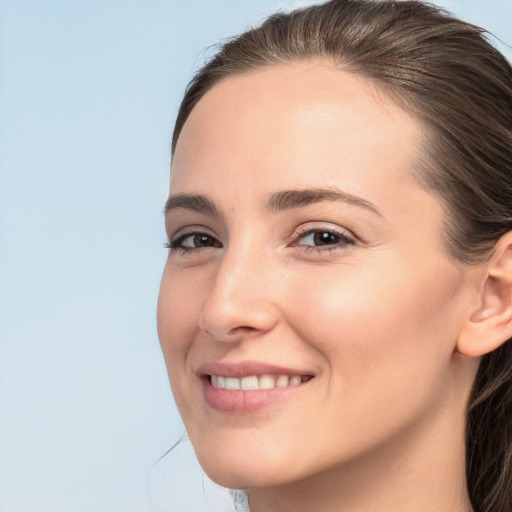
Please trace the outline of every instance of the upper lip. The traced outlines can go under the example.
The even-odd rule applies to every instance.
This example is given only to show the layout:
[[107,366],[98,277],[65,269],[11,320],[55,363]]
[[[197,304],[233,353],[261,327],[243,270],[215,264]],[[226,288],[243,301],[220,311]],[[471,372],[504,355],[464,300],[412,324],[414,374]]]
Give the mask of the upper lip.
[[248,376],[271,374],[269,375],[286,375],[291,376],[295,375],[306,376],[313,376],[312,372],[304,371],[266,363],[254,361],[224,362],[218,361],[204,364],[199,368],[197,373],[201,375],[215,375],[227,377],[233,377],[240,378]]

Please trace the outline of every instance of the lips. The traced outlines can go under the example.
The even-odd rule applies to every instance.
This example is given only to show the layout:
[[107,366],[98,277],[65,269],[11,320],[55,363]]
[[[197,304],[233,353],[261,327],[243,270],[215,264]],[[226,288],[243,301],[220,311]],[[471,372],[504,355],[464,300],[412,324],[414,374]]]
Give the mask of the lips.
[[235,377],[240,378],[255,375],[259,376],[267,374],[272,375],[286,375],[291,376],[295,375],[304,376],[314,376],[311,372],[306,370],[304,371],[271,364],[252,361],[230,362],[219,362],[206,363],[200,367],[197,373],[203,376],[208,375],[218,375],[226,377]]
[[203,391],[206,403],[213,409],[220,412],[237,414],[255,412],[292,397],[305,387],[307,383],[313,379],[314,375],[310,372],[257,362],[245,361],[243,362],[219,362],[209,363],[201,366],[198,372],[203,382]]

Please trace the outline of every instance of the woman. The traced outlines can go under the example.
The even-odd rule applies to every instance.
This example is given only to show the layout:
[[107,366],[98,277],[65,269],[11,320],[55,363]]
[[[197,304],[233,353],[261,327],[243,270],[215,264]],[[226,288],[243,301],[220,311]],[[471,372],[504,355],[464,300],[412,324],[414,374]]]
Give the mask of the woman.
[[420,1],[334,0],[325,4],[271,17],[263,25],[228,42],[197,74],[186,92],[175,127],[170,192],[165,211],[170,252],[162,280],[158,314],[159,335],[176,401],[198,458],[207,475],[222,486],[246,490],[251,512],[306,511],[511,512],[512,310],[512,70],[506,59],[483,38],[482,31]]

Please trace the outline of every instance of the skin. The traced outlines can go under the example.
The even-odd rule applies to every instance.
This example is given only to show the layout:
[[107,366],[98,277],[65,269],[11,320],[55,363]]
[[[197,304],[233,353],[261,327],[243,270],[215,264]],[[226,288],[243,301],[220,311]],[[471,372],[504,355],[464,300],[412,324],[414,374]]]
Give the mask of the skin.
[[[227,487],[248,489],[251,512],[319,510],[353,512],[470,511],[464,475],[464,427],[465,407],[479,359],[462,356],[456,349],[458,340],[477,301],[482,272],[449,259],[442,241],[444,208],[439,198],[421,186],[413,176],[425,128],[420,123],[360,78],[319,61],[261,69],[224,80],[205,95],[191,113],[180,136],[172,165],[170,194],[202,194],[217,206],[218,216],[176,207],[166,214],[166,230],[171,241],[196,231],[208,235],[200,246],[192,235],[180,242],[192,250],[171,249],[163,274],[158,309],[158,330],[174,396],[201,465],[211,479]],[[198,367],[212,361],[238,362],[248,360],[284,365],[315,377],[286,401],[249,414],[226,414],[214,410],[205,402]],[[276,211],[267,209],[268,197],[283,190],[340,190],[372,204],[372,208],[337,199]],[[335,232],[325,245],[318,245],[319,233]]]

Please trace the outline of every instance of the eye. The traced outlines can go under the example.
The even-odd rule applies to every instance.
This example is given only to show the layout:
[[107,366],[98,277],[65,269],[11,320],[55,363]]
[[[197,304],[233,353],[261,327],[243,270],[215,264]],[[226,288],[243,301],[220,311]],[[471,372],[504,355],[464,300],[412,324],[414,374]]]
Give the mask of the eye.
[[198,232],[191,233],[185,233],[177,237],[170,240],[165,246],[171,250],[191,251],[203,248],[218,247],[222,247],[222,244],[210,234]]
[[298,246],[302,246],[310,250],[319,249],[336,249],[345,247],[348,245],[354,245],[356,240],[345,233],[334,229],[329,229],[321,228],[319,229],[304,229],[297,233],[298,236],[293,245]]

